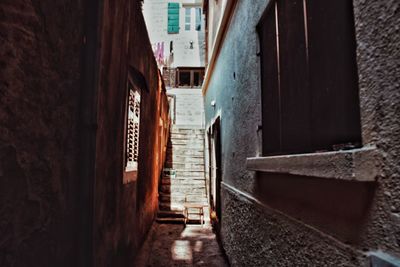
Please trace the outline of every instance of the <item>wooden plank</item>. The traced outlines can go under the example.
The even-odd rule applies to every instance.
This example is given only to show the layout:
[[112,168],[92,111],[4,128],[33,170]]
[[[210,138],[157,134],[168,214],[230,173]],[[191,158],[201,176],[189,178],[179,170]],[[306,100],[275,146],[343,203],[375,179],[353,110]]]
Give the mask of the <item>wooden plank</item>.
[[356,60],[356,49],[352,1],[346,0],[325,1],[313,0],[307,0],[307,18],[309,42],[309,62],[311,75],[310,80],[310,85],[312,92],[312,134],[313,146],[315,150],[324,149],[332,149],[332,145],[336,144],[361,141],[357,69]]
[[285,153],[304,152],[311,150],[310,134],[310,100],[311,96],[308,84],[308,73],[306,43],[303,0],[277,1],[278,17],[279,45],[280,77],[281,120],[282,128],[282,147],[281,152]]
[[280,103],[279,92],[278,67],[278,59],[276,29],[275,4],[271,4],[267,9],[262,18],[258,26],[258,30],[260,41],[261,79],[262,87],[261,95],[262,99],[262,120],[263,154],[268,155],[281,151]]

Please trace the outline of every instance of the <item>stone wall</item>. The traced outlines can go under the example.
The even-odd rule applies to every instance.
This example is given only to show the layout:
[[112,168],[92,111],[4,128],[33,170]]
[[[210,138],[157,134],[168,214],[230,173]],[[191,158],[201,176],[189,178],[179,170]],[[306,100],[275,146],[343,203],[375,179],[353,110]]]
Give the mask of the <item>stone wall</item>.
[[[157,208],[157,190],[159,176],[164,159],[168,122],[168,103],[164,87],[156,66],[141,11],[141,1],[22,1],[16,0],[0,2],[0,266],[124,266],[133,261],[135,254],[152,222]],[[137,182],[123,185],[123,156],[125,149],[123,145],[125,100],[128,66],[140,72],[145,78],[148,88],[142,95],[142,118],[139,172]]]
[[[213,72],[205,97],[206,128],[219,115],[221,119],[222,143],[222,209],[221,240],[233,266],[286,266],[291,265],[324,266],[360,266],[366,262],[368,253],[379,249],[394,256],[400,257],[399,232],[399,191],[400,181],[399,156],[400,152],[399,85],[398,77],[399,45],[398,25],[400,21],[399,5],[392,1],[381,3],[370,3],[354,0],[354,8],[357,44],[361,119],[364,146],[377,148],[376,152],[381,155],[375,183],[336,181],[316,177],[281,174],[262,174],[246,170],[246,158],[259,156],[261,151],[261,116],[260,95],[261,91],[258,39],[256,27],[269,1],[242,1],[238,3]],[[215,107],[210,105],[215,100]]]
[[78,116],[80,96],[81,62],[81,50],[83,35],[83,5],[81,1],[24,1],[14,0],[0,2],[0,266],[29,266],[33,263],[37,266],[76,266],[78,256],[76,228],[79,224],[77,196],[79,180],[77,167],[78,145]]
[[[167,135],[161,135],[161,131],[166,131],[168,126],[168,103],[164,86],[155,61],[148,37],[139,1],[132,1],[124,0],[117,4],[112,1],[105,1],[103,9],[103,20],[101,31],[100,71],[99,77],[96,158],[95,202],[94,217],[94,266],[126,266],[134,260],[136,253],[152,223],[158,206],[158,184],[163,163]],[[147,90],[142,88],[141,99],[141,121],[139,143],[139,158],[138,175],[137,180],[123,185],[124,161],[123,156],[125,152],[124,143],[125,105],[128,73],[132,69],[142,74],[146,84]],[[160,126],[160,118],[163,122]]]

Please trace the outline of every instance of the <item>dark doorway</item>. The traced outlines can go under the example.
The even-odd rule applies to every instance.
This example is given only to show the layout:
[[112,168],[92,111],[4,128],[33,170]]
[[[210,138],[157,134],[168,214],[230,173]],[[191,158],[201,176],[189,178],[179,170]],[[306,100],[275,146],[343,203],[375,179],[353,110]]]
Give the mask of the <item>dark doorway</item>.
[[209,143],[209,155],[210,187],[210,204],[212,211],[214,211],[217,217],[216,221],[220,224],[222,218],[221,207],[221,184],[222,180],[221,163],[221,145],[220,122],[220,118],[218,117],[211,127],[208,133]]

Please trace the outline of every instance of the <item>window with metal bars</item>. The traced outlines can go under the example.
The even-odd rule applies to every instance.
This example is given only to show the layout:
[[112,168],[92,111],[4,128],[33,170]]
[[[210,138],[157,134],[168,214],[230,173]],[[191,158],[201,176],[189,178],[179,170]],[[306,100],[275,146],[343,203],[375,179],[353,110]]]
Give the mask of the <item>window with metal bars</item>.
[[126,171],[136,171],[138,168],[139,144],[140,122],[140,114],[141,94],[140,89],[130,84],[129,86],[128,99],[127,122],[126,147]]

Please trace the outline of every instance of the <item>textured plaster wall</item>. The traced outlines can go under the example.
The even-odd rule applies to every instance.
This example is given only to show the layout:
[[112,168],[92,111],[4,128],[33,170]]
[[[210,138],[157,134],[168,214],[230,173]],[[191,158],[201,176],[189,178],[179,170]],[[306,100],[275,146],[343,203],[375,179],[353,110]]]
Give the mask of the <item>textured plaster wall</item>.
[[381,170],[382,174],[379,178],[374,203],[363,240],[363,247],[370,249],[379,248],[400,258],[400,82],[399,78],[400,56],[400,36],[399,32],[400,18],[400,4],[396,1],[387,1],[383,2],[375,1],[369,2],[353,0],[354,7],[357,45],[357,56],[359,76],[360,98],[363,141],[364,145],[369,144],[376,145],[382,155]]
[[[205,96],[206,125],[210,126],[216,116],[221,116],[222,144],[222,176],[224,182],[260,201],[254,202],[225,186],[222,187],[223,203],[221,237],[229,258],[234,266],[279,266],[288,266],[294,263],[312,266],[358,266],[364,264],[366,260],[364,252],[380,249],[395,256],[400,256],[400,217],[399,213],[400,159],[400,105],[398,72],[400,59],[399,46],[399,27],[400,23],[399,4],[395,1],[379,2],[353,1],[356,28],[363,145],[375,145],[382,156],[377,182],[372,184],[331,181],[314,177],[303,177],[290,175],[258,174],[245,170],[245,158],[260,155],[260,132],[256,132],[260,121],[260,89],[258,49],[256,26],[268,1],[250,1],[240,0],[237,6],[218,59]],[[211,106],[211,100],[216,102],[215,108]]]
[[[100,71],[99,78],[96,159],[95,201],[94,222],[94,266],[132,266],[137,252],[147,232],[151,226],[158,206],[158,184],[164,157],[165,150],[159,146],[167,144],[166,140],[161,140],[160,118],[168,124],[168,103],[164,87],[161,82],[147,33],[139,2],[126,0],[117,2],[111,1],[105,1],[103,10],[102,39],[102,45],[100,53]],[[125,151],[124,143],[125,105],[127,89],[127,80],[128,66],[134,68],[143,75],[147,83],[148,91],[142,89],[141,98],[141,121],[139,143],[139,163],[137,180],[123,185],[123,178],[124,164],[123,155]]]
[[270,208],[261,206],[251,201],[228,189],[224,189],[222,195],[224,200],[223,209],[224,213],[223,217],[221,234],[224,247],[227,254],[231,262],[232,266],[361,266],[362,262],[358,257],[359,255],[347,246],[343,245],[332,245],[336,241],[316,232],[312,229],[304,227],[301,222],[292,220]]
[[81,51],[83,31],[83,5],[81,1],[34,1],[6,0],[0,2],[0,266],[76,266],[78,246],[74,229],[78,224],[77,207],[79,179],[77,168],[77,133],[81,72]]
[[[225,44],[222,48],[217,62],[206,94],[204,103],[206,123],[206,130],[217,116],[221,117],[222,166],[224,181],[237,187],[250,192],[254,186],[254,174],[245,170],[244,163],[247,157],[258,155],[260,149],[258,127],[261,123],[261,97],[259,73],[258,39],[255,27],[266,5],[266,1],[240,1],[235,14],[229,31],[226,37]],[[210,105],[215,100],[215,106]]]

